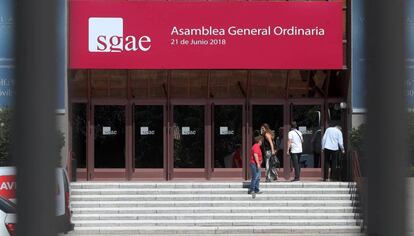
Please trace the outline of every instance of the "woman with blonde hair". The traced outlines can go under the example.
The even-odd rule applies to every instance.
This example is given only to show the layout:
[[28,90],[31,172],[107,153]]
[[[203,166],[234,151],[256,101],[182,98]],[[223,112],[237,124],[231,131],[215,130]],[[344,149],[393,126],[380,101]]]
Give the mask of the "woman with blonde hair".
[[272,156],[276,156],[276,147],[274,143],[274,139],[275,135],[274,134],[267,123],[265,123],[261,125],[261,133],[264,139],[263,144],[263,152],[265,159],[266,167],[266,182],[271,182],[275,180],[277,180],[278,176],[276,168],[271,160]]

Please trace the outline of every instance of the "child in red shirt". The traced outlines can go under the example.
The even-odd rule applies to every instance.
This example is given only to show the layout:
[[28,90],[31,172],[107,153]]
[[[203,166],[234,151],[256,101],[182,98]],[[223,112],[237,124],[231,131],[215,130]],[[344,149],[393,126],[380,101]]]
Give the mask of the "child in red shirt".
[[258,136],[254,138],[255,143],[251,149],[250,159],[250,163],[249,163],[251,171],[251,178],[252,176],[250,187],[248,194],[258,194],[262,193],[259,188],[260,178],[261,174],[260,169],[262,163],[263,157],[262,159],[262,154],[260,146],[261,146],[263,142],[263,138],[262,136]]

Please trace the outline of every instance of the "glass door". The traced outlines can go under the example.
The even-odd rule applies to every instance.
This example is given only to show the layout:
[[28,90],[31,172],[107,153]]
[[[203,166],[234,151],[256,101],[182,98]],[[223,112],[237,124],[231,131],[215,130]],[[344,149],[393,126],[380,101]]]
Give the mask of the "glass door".
[[[282,175],[284,164],[284,153],[283,149],[284,145],[283,133],[284,109],[284,105],[278,105],[268,104],[264,105],[259,104],[252,105],[252,109],[251,132],[251,145],[255,136],[261,135],[260,131],[261,127],[264,123],[268,124],[270,128],[274,134],[274,140],[277,145],[278,152],[276,154],[279,160],[280,164],[279,168],[277,168],[279,179],[283,176]],[[262,167],[265,168],[265,162],[263,162]],[[263,170],[262,174],[263,178],[265,174]]]
[[237,177],[242,178],[243,174],[242,172],[243,168],[243,126],[243,105],[212,105],[213,124],[212,161],[212,177]]
[[[341,126],[345,150],[348,145],[346,137],[348,136],[347,130],[346,109],[340,106],[341,100],[334,101],[328,102],[328,108],[326,112],[327,116],[327,122],[326,127],[333,126]],[[338,180],[347,180],[348,176],[347,170],[348,170],[351,163],[349,163],[349,159],[344,157],[348,156],[346,155],[340,154],[338,159],[337,166],[340,171],[337,176]],[[323,167],[325,163],[322,163]]]
[[126,130],[125,128],[126,110],[124,105],[94,105],[93,110],[94,120],[94,147],[93,151],[94,165],[94,177],[101,178],[125,178],[126,174],[125,167],[126,169]]
[[321,142],[323,131],[321,126],[323,119],[322,105],[304,105],[296,104],[291,106],[291,121],[296,121],[299,130],[303,135],[303,142],[302,146],[303,150],[299,162],[301,169],[301,177],[311,177],[320,178],[321,174]]
[[164,105],[135,105],[133,113],[134,115],[134,142],[135,144],[133,154],[134,155],[133,162],[134,170],[133,177],[152,178],[163,178],[163,172],[165,156],[164,115]]
[[174,105],[172,110],[173,114],[173,122],[171,130],[172,145],[173,167],[173,178],[201,178],[205,177],[205,105]]
[[87,107],[86,103],[72,103],[71,112],[71,128],[72,142],[71,151],[72,159],[76,160],[76,166],[72,166],[72,168],[76,168],[77,177],[80,178],[86,179],[87,171],[86,172],[87,164],[87,125]]

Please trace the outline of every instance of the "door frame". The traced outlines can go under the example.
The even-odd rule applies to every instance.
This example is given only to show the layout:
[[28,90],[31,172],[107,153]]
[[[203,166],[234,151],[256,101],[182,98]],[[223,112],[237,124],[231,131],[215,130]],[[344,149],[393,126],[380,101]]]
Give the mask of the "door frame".
[[[350,139],[349,134],[352,127],[351,121],[348,117],[351,110],[348,103],[346,98],[340,98],[337,97],[333,98],[327,98],[325,102],[325,123],[324,121],[325,127],[325,131],[329,126],[329,120],[328,116],[329,104],[339,103],[344,102],[348,105],[345,109],[341,109],[341,121],[342,131],[344,146],[345,151],[347,152],[349,150],[349,141]],[[350,169],[350,163],[348,158],[346,158],[346,162],[344,163],[348,166],[346,167],[342,166],[342,168],[345,168]],[[345,153],[344,157],[348,157],[348,153]]]
[[[73,104],[85,104],[86,110],[85,118],[86,120],[86,126],[85,135],[86,133],[85,142],[85,149],[86,167],[84,168],[76,168],[76,178],[79,179],[87,179],[89,166],[88,163],[88,147],[90,132],[89,134],[90,125],[90,121],[89,117],[90,113],[90,106],[86,98],[72,98],[69,104],[68,105],[68,137],[68,160],[67,164],[68,166],[68,170],[71,170],[76,167],[72,166],[73,154],[73,144],[72,140],[73,134],[73,125],[72,120],[73,116],[72,111],[73,113]],[[71,172],[67,174],[71,177],[71,179],[75,177],[73,176],[72,175],[72,171],[69,171]]]
[[[306,106],[319,105],[321,108],[321,118],[320,122],[321,136],[322,138],[326,128],[326,117],[327,109],[326,104],[326,99],[322,98],[306,98],[306,100],[304,99],[290,99],[288,108],[289,124],[293,121],[293,109],[292,111],[293,106]],[[322,151],[321,156],[321,167],[319,171],[318,169],[320,168],[301,168],[301,178],[323,178],[324,160],[324,154]]]
[[[168,153],[167,176],[169,181],[176,178],[195,179],[208,179],[208,170],[211,164],[211,148],[208,148],[210,144],[211,136],[211,110],[208,99],[187,99],[189,98],[181,99],[178,98],[174,99],[170,99],[168,113],[169,118],[168,127]],[[197,106],[204,106],[204,168],[174,168],[174,132],[172,131],[174,120],[174,106],[181,106],[179,105],[190,106],[192,105]]]
[[[88,158],[87,162],[88,168],[88,180],[97,179],[128,179],[128,172],[131,167],[131,161],[132,157],[131,149],[130,144],[131,146],[131,110],[127,100],[123,99],[92,99],[90,106],[90,125],[88,141]],[[125,168],[103,168],[97,169],[94,164],[95,145],[94,139],[95,125],[95,106],[99,105],[106,106],[124,106],[125,110]]]
[[[168,180],[168,141],[167,128],[168,114],[167,99],[132,99],[131,102],[131,114],[132,124],[131,149],[132,156],[131,163],[132,167],[128,173],[129,179],[159,179]],[[153,168],[143,169],[145,168],[135,168],[135,162],[134,158],[135,152],[135,112],[135,106],[163,106],[163,168],[157,169]],[[135,172],[137,169],[141,172]]]
[[[208,171],[208,179],[215,178],[238,178],[242,179],[245,178],[247,170],[247,159],[244,157],[247,156],[246,142],[247,138],[246,129],[246,99],[242,98],[240,99],[210,99],[209,104],[210,109],[211,113],[210,115],[211,119],[211,131],[210,148],[211,152],[210,163]],[[214,105],[231,106],[235,106],[237,105],[242,106],[242,145],[241,150],[242,164],[241,173],[237,173],[240,171],[239,168],[231,168],[227,169],[223,168],[217,168],[218,171],[213,170],[214,168],[212,161],[214,160],[214,130],[215,128],[213,107]]]

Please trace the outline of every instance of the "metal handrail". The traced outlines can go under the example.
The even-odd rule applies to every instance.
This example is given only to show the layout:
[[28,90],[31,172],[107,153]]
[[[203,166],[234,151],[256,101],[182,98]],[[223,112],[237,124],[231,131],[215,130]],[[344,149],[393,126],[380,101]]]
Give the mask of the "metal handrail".
[[364,205],[365,193],[364,189],[362,172],[361,170],[360,159],[357,151],[353,151],[351,154],[352,162],[352,180],[353,180],[355,184],[352,191],[353,195],[352,199],[353,201],[353,206],[357,206],[361,209],[358,213],[359,217],[360,215],[361,223],[361,231],[364,231],[366,226],[367,219],[366,208]]

